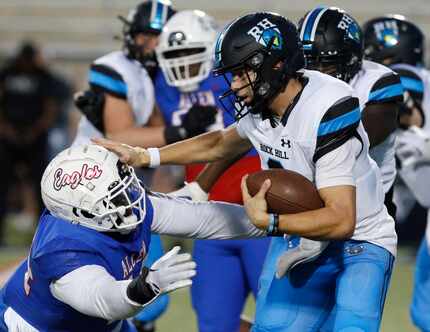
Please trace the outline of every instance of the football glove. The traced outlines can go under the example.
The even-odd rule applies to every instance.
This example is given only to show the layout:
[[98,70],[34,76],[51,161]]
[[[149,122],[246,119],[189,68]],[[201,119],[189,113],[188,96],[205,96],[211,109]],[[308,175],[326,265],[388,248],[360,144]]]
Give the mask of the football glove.
[[204,191],[197,182],[194,181],[189,183],[185,182],[184,186],[181,188],[175,191],[169,193],[169,195],[171,195],[177,197],[181,197],[190,199],[197,202],[200,201],[208,201],[209,194]]
[[277,264],[277,269],[276,276],[278,279],[283,277],[291,271],[295,267],[300,264],[306,263],[315,260],[324,250],[328,246],[329,242],[327,241],[316,241],[300,237],[298,240],[298,244],[293,248],[289,249],[282,254],[279,258]]
[[213,106],[205,106],[194,104],[183,117],[181,126],[176,126],[166,127],[164,133],[165,140],[167,144],[170,144],[178,141],[196,136],[205,132],[208,130],[208,127],[215,123],[216,119],[217,112],[217,108]]
[[141,305],[146,305],[150,303],[161,294],[168,293],[177,289],[190,286],[192,282],[191,278],[196,274],[196,263],[191,260],[191,255],[187,253],[178,254],[181,248],[176,246],[151,265],[150,269],[143,267],[141,274],[130,283],[127,288],[127,295],[130,300]]

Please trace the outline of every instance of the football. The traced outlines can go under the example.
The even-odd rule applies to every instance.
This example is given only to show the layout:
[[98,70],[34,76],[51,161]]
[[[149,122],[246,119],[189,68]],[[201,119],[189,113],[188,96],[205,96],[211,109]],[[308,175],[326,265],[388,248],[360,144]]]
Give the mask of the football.
[[249,175],[247,179],[247,185],[249,193],[253,196],[258,192],[261,186],[266,179],[271,179],[271,186],[266,195],[266,200],[268,204],[268,210],[270,213],[287,214],[297,213],[317,209],[324,206],[323,202],[320,197],[316,188],[311,181],[297,172],[281,169],[272,169],[257,172]]

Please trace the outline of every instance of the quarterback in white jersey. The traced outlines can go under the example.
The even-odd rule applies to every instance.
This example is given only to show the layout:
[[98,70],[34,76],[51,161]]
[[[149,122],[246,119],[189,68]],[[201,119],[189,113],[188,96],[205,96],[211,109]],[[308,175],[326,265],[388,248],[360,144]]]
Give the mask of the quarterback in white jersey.
[[[383,203],[384,195],[378,167],[368,154],[369,142],[360,120],[361,115],[358,99],[353,96],[353,89],[345,83],[322,73],[304,70],[304,58],[295,24],[275,13],[259,12],[242,16],[229,24],[219,36],[215,50],[215,74],[224,76],[231,88],[221,97],[235,106],[238,124],[223,130],[215,131],[160,149],[139,149],[100,139],[94,141],[117,153],[122,161],[135,165],[155,167],[160,164],[183,164],[233,159],[254,147],[258,150],[263,168],[284,168],[296,171],[313,181],[325,205],[322,209],[294,214],[268,214],[265,196],[271,182],[266,180],[256,195],[251,198],[246,185],[246,176],[242,181],[242,191],[245,209],[253,224],[271,235],[286,235],[273,238],[260,281],[260,289],[257,299],[256,320],[252,331],[304,331],[308,330],[329,331],[345,329],[369,331],[377,331],[396,251],[396,238],[394,223]],[[320,256],[291,270],[288,277],[275,278],[278,263],[297,236],[321,240],[333,240]],[[360,285],[360,290],[356,292],[356,285]]]
[[[369,20],[364,25],[366,58],[388,65],[400,75],[405,91],[406,100],[400,116],[400,128],[398,132],[398,138],[396,154],[398,159],[399,173],[401,180],[396,187],[395,195],[400,212],[406,219],[416,200],[424,207],[429,208],[430,198],[428,187],[430,164],[430,125],[429,121],[430,109],[430,72],[424,68],[424,34],[418,26],[401,15],[387,15]],[[414,324],[422,331],[430,331],[430,268],[430,230],[429,223],[427,220],[427,230],[417,255],[414,291],[410,313]],[[411,228],[413,220],[405,220],[405,227]],[[409,206],[400,203],[410,202]]]

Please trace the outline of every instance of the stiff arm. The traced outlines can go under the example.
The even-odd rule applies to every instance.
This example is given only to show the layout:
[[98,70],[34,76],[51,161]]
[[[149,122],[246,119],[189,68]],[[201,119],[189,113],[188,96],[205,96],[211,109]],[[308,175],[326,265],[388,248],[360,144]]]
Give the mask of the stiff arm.
[[239,205],[221,202],[194,202],[186,199],[168,196],[161,194],[151,194],[149,197],[154,207],[154,216],[151,230],[156,233],[180,237],[204,239],[231,239],[250,238],[266,236],[266,232],[255,227],[249,219],[243,207]]

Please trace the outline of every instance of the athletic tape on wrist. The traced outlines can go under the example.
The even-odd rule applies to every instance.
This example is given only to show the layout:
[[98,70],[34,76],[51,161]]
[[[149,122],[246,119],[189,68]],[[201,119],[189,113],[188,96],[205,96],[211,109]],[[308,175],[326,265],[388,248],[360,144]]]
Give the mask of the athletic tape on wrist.
[[149,156],[149,167],[151,168],[155,168],[159,166],[160,166],[160,153],[158,148],[149,148],[147,149]]

